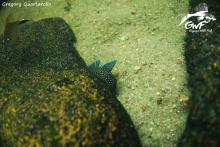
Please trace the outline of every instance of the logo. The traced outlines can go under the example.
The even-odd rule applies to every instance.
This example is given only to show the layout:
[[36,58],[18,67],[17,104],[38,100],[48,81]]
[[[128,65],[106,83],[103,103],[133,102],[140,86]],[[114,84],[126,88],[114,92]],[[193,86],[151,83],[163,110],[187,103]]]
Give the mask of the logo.
[[194,8],[194,13],[190,13],[183,17],[179,25],[181,25],[185,23],[185,29],[189,30],[189,32],[212,32],[212,29],[207,29],[205,26],[210,23],[216,20],[216,17],[215,19],[214,15],[208,13],[208,5],[206,3],[202,3],[200,4]]

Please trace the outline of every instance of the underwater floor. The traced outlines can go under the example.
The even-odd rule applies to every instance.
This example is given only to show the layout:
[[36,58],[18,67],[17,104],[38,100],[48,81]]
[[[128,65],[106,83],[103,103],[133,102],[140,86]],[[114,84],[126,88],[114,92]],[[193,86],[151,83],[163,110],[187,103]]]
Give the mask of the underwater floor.
[[18,8],[1,10],[2,16],[0,32],[3,32],[5,22],[11,22],[22,19],[37,20],[44,18],[58,16],[64,18],[72,28],[76,35],[77,41],[76,47],[80,54],[85,60],[88,65],[99,58],[103,64],[112,59],[118,60],[113,72],[117,76],[118,84],[118,92],[117,96],[130,115],[137,129],[142,142],[143,146],[159,147],[170,147],[175,146],[184,128],[187,115],[187,102],[189,95],[187,88],[187,75],[183,53],[184,53],[184,41],[185,31],[183,27],[178,26],[179,22],[178,15],[187,13],[188,9],[188,1],[179,0],[165,0],[161,1],[157,0],[138,0],[134,1],[128,0],[123,0],[119,1],[113,0],[55,0],[57,1],[50,0],[53,6],[46,8],[27,8],[22,10]]

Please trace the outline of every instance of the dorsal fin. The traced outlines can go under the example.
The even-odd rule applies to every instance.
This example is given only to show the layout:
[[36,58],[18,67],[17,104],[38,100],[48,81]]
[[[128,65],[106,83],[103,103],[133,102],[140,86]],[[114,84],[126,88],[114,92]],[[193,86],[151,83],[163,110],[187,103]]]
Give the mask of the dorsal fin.
[[108,62],[109,63],[104,64],[102,68],[103,68],[108,71],[111,72],[116,63],[116,60],[112,60]]
[[100,64],[100,60],[96,60],[96,61],[89,65],[88,68],[91,70],[93,70],[98,68]]

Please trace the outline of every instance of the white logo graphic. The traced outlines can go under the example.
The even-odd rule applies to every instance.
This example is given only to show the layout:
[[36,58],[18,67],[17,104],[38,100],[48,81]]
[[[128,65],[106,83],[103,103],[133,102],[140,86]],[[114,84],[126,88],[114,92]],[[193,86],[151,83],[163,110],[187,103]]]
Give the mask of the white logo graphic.
[[[194,9],[195,13],[192,13],[188,14],[182,18],[182,19],[179,25],[183,25],[181,24],[185,23],[185,28],[191,32],[208,32],[206,31],[212,32],[212,29],[202,29],[202,27],[211,22],[216,20],[216,19],[213,15],[208,13],[208,7],[206,3],[202,3],[200,4]],[[194,18],[192,17],[197,17],[197,22],[199,23],[194,23],[193,21],[189,21],[190,18]]]

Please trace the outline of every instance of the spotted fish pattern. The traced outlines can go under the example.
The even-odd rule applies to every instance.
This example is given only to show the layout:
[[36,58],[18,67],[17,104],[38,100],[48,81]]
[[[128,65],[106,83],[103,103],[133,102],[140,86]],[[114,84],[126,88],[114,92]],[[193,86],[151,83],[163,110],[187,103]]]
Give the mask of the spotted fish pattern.
[[96,60],[96,61],[89,65],[88,67],[89,71],[93,73],[96,76],[103,81],[108,84],[108,86],[112,87],[112,88],[116,86],[116,80],[114,76],[111,72],[116,63],[116,60],[112,60],[108,62],[102,66],[101,65],[100,66],[101,62],[100,60]]

